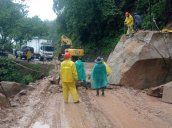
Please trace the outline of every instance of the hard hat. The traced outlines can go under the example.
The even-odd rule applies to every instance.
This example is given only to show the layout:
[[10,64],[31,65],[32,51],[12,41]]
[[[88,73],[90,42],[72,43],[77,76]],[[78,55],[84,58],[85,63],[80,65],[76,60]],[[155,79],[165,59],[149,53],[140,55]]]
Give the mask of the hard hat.
[[69,52],[66,52],[64,55],[65,60],[66,59],[69,59],[71,56]]
[[128,16],[129,14],[129,12],[125,12],[125,16]]

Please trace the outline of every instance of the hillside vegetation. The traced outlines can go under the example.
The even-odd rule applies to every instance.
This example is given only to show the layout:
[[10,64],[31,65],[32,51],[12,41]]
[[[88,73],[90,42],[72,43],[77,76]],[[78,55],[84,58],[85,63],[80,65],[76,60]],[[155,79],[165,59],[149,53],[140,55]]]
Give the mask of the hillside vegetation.
[[46,76],[50,73],[49,72],[53,67],[53,65],[47,65],[37,64],[33,64],[25,62],[17,62],[13,60],[5,58],[0,58],[0,81],[13,81],[25,84],[29,84],[29,82],[33,82],[38,79],[39,79],[44,76]]
[[166,25],[172,18],[172,1],[170,0],[112,0],[58,0],[54,0],[54,9],[58,15],[57,22],[57,33],[59,38],[63,34],[73,39],[74,46],[79,48],[80,44],[84,47],[86,52],[91,54],[96,53],[100,55],[108,55],[117,43],[119,38],[126,30],[124,30],[124,18],[125,11],[129,11],[132,15],[135,11],[142,16],[143,20],[142,29],[157,30],[153,22],[153,18],[156,20],[157,24],[160,29]]

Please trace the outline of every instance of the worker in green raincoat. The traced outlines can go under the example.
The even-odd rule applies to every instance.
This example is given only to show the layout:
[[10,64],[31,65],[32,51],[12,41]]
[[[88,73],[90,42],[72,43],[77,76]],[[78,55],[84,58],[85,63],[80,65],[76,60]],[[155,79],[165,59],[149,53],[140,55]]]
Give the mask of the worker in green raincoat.
[[82,63],[81,57],[78,57],[78,59],[75,63],[77,71],[78,77],[78,81],[81,81],[83,86],[87,89],[86,80],[86,74],[85,65],[83,61]]
[[107,73],[105,64],[103,64],[102,58],[98,57],[97,58],[95,61],[96,63],[93,67],[91,74],[91,86],[94,90],[95,88],[97,93],[96,95],[99,96],[99,89],[103,90],[102,91],[102,96],[104,96],[104,90],[107,86]]

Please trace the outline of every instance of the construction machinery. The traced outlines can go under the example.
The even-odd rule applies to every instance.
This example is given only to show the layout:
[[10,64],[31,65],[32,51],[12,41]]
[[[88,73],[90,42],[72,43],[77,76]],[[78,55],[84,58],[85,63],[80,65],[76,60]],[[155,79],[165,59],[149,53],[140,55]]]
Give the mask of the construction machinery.
[[45,59],[48,60],[52,60],[54,55],[54,48],[52,44],[52,41],[50,40],[45,39],[41,39],[37,37],[34,37],[32,40],[28,41],[27,40],[26,46],[33,47],[34,49],[34,54],[33,52],[34,58],[37,58],[41,61]]
[[60,40],[61,44],[61,50],[59,54],[58,59],[61,61],[64,59],[63,56],[64,53],[68,51],[68,53],[69,51],[73,59],[76,57],[80,57],[84,56],[84,50],[79,48],[73,48],[72,44],[72,40],[66,36],[64,35],[62,35]]
[[172,29],[170,29],[164,28],[164,30],[163,28],[161,32],[166,33],[170,32],[171,34],[172,30]]
[[26,55],[28,51],[31,51],[32,55],[32,57],[30,58],[34,59],[33,55],[34,53],[34,48],[32,47],[28,47],[30,46],[23,45],[19,51],[17,51],[17,56],[21,58],[19,59],[27,59],[27,55]]

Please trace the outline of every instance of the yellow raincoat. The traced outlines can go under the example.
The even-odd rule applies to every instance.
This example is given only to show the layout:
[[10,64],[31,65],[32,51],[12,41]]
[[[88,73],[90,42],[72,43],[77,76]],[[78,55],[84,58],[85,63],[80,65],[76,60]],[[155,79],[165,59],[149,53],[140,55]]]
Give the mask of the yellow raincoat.
[[32,55],[31,51],[27,51],[26,56],[28,61],[31,59]]
[[109,75],[113,72],[112,71],[110,67],[107,63],[103,62],[106,68],[107,74],[108,75]]
[[69,92],[71,93],[72,97],[74,102],[77,102],[78,100],[78,94],[76,88],[75,81],[79,80],[78,79],[77,73],[75,65],[75,63],[69,59],[64,60],[61,64],[60,71],[60,76],[62,83],[63,92],[64,102],[66,103],[68,102]]
[[124,23],[126,26],[127,24],[128,30],[127,31],[127,35],[129,35],[133,33],[134,32],[133,28],[134,22],[133,18],[129,13],[129,16],[126,16]]

